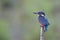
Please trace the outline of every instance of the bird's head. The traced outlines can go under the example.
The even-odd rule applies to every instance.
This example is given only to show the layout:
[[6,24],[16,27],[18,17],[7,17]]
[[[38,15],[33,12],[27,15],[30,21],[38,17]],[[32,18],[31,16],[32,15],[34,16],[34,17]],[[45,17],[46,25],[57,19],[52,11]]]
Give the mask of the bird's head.
[[45,16],[45,13],[41,11],[41,12],[34,13],[34,14],[38,14],[40,16]]

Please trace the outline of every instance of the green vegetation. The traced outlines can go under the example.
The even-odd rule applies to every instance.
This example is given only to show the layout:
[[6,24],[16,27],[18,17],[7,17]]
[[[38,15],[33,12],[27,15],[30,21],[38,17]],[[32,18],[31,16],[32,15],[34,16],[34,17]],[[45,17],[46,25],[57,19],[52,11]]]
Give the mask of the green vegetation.
[[[24,6],[23,7],[24,7],[24,10],[25,12],[22,14],[22,17],[21,17],[22,19],[21,19],[22,25],[23,25],[23,30],[25,31],[23,33],[24,35],[23,35],[23,38],[24,40],[39,40],[39,36],[41,35],[39,33],[40,33],[40,26],[38,21],[37,15],[34,15],[33,12],[44,11],[46,13],[46,15],[50,23],[49,29],[48,32],[47,32],[44,34],[45,40],[59,40],[60,38],[59,37],[60,37],[60,32],[59,32],[60,29],[59,29],[60,27],[59,26],[60,26],[59,20],[60,21],[60,18],[59,17],[60,17],[59,13],[60,14],[60,12],[57,11],[55,11],[56,9],[55,8],[57,8],[57,6],[60,6],[60,3],[55,0],[54,2],[51,0],[51,1],[50,0],[24,0]],[[8,28],[9,26],[8,26],[9,25],[8,22],[6,20],[0,20],[0,40],[9,40],[9,36],[8,36],[9,35],[9,31],[8,32],[9,28]],[[57,4],[55,2],[57,2]],[[58,10],[60,7],[59,7]],[[55,4],[56,4],[56,5]],[[17,6],[16,7],[17,7]],[[55,6],[56,6],[56,7]],[[56,12],[56,13],[55,13]],[[21,14],[20,14],[21,15]],[[58,15],[59,15],[59,16]]]

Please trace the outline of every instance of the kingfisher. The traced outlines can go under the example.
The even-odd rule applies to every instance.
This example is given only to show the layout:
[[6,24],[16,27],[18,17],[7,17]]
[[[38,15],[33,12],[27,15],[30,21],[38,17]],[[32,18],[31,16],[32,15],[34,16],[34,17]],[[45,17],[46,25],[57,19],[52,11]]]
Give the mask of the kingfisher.
[[45,13],[41,11],[42,12],[36,12],[38,13],[34,12],[34,14],[38,14],[39,16],[38,15],[38,20],[41,26],[42,27],[46,30],[43,31],[48,31],[48,27],[50,24],[47,18],[46,17]]

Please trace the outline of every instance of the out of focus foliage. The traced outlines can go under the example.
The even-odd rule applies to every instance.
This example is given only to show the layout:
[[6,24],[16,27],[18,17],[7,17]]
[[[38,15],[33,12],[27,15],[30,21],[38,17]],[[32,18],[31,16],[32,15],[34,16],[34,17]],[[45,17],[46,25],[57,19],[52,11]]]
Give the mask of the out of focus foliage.
[[[22,1],[23,2],[24,13],[23,14],[20,14],[21,16],[20,18],[21,18],[21,23],[23,27],[24,32],[23,33],[24,35],[23,35],[23,38],[24,40],[39,40],[39,36],[40,36],[40,26],[38,21],[37,15],[34,15],[33,12],[44,11],[46,13],[46,15],[50,23],[49,30],[48,30],[49,31],[44,34],[45,35],[45,40],[59,40],[60,39],[60,32],[59,31],[60,30],[60,27],[59,26],[60,26],[60,22],[59,21],[60,21],[60,18],[59,17],[60,17],[60,1],[59,0],[24,0],[24,1]],[[8,25],[9,25],[8,22],[4,20],[0,20],[0,40],[8,40],[8,34],[10,33],[8,32]],[[15,4],[14,5],[15,5]],[[17,5],[17,4],[16,4]],[[17,7],[17,6],[16,7]],[[15,9],[16,10],[16,9]]]
[[8,34],[8,25],[6,21],[4,20],[0,20],[0,40],[8,40],[9,39]]

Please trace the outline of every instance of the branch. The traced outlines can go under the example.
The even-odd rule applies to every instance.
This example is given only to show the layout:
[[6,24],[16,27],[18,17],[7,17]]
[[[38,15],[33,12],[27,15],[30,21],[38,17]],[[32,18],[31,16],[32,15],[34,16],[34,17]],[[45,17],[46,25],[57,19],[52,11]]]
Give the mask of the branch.
[[40,40],[44,40],[44,29],[45,28],[41,27],[40,32]]

